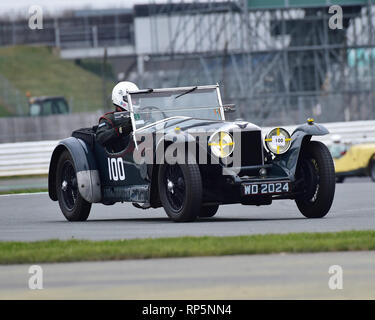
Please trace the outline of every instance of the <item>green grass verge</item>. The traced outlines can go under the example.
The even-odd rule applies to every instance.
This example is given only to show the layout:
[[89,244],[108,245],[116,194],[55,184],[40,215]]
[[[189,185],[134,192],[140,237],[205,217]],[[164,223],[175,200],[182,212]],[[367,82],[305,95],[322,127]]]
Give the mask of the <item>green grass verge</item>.
[[16,189],[12,190],[0,191],[0,195],[14,194],[31,193],[47,192],[49,190],[45,188],[34,188],[32,189]]
[[142,239],[107,241],[70,240],[65,241],[55,240],[32,242],[0,242],[0,264],[33,263],[111,260],[138,259],[158,258],[204,256],[240,255],[247,254],[266,254],[286,252],[295,253],[340,251],[375,250],[375,231],[347,231],[334,233],[299,233],[220,237],[182,237],[176,238]]
[[[76,65],[73,61],[63,60],[56,55],[52,53],[52,50],[46,47],[19,46],[6,47],[0,49],[0,73],[9,80],[12,85],[26,95],[27,91],[31,92],[32,96],[49,96],[60,95],[73,102],[73,112],[88,111],[94,111],[100,109],[106,109],[103,105],[102,88],[102,81],[99,76]],[[106,88],[106,95],[109,95],[114,85],[111,81],[107,81]],[[5,115],[6,111],[4,108],[0,108],[0,113]]]

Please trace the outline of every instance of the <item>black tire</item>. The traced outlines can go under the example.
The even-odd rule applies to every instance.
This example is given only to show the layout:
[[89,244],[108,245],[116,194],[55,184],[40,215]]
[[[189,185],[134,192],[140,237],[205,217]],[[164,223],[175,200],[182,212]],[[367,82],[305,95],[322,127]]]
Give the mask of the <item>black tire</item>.
[[200,209],[199,217],[213,217],[217,213],[219,206],[220,205],[212,205],[210,206],[202,206],[201,211]]
[[302,148],[297,170],[297,179],[303,178],[304,184],[304,193],[295,200],[298,208],[303,215],[308,218],[323,218],[329,211],[333,201],[335,190],[335,172],[333,160],[328,149],[323,143],[316,141],[310,141]]
[[375,160],[373,160],[370,162],[369,169],[369,176],[370,176],[372,181],[375,182]]
[[88,218],[91,208],[91,204],[82,198],[79,191],[74,163],[69,151],[65,150],[62,153],[58,161],[56,176],[56,191],[60,208],[63,214],[68,221],[84,221]]
[[164,164],[160,166],[158,176],[158,183],[160,198],[162,204],[168,216],[175,222],[183,222],[194,221],[201,210],[202,202],[202,184],[200,171],[197,164],[176,164],[174,165]]

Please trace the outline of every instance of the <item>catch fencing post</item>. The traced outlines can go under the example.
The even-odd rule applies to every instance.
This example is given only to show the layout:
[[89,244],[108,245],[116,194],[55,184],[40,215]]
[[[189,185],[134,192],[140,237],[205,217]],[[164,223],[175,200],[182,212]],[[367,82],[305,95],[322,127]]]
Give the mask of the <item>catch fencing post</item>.
[[92,29],[93,45],[94,48],[98,47],[98,31],[97,26],[93,26]]
[[60,29],[57,27],[55,27],[55,46],[56,48],[60,48],[61,43],[60,40]]

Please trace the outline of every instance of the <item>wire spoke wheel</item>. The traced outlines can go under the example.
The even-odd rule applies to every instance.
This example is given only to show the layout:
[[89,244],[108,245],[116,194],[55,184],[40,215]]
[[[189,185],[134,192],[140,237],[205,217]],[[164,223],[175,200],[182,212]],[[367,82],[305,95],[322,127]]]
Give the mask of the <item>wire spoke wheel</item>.
[[333,161],[330,152],[324,144],[316,141],[310,141],[302,149],[300,156],[299,164],[297,170],[297,179],[302,181],[303,190],[302,194],[297,197],[295,201],[301,213],[308,218],[320,218],[325,216],[331,207],[334,198],[336,178]]
[[304,194],[303,196],[305,200],[312,203],[316,201],[319,192],[320,184],[319,185],[320,179],[320,172],[318,164],[316,159],[310,158],[305,158],[302,162],[300,169],[300,176],[302,176],[304,183]]
[[158,176],[158,183],[160,200],[167,214],[173,221],[180,222],[194,221],[197,217],[202,207],[202,184],[200,170],[198,164],[164,164],[159,167]]
[[69,221],[84,221],[88,218],[91,208],[91,204],[82,197],[79,191],[76,169],[72,157],[69,152],[70,151],[64,150],[61,154],[57,164],[56,181],[56,192],[60,208],[65,217]]
[[179,211],[183,207],[185,196],[186,198],[185,191],[185,182],[184,178],[183,173],[179,165],[175,164],[176,165],[167,165],[164,182],[167,190],[167,197],[172,207],[175,211]]
[[73,210],[74,207],[77,200],[78,193],[78,189],[77,180],[75,172],[73,165],[70,160],[68,160],[63,164],[62,173],[62,182],[61,186],[62,194],[62,198],[65,203],[65,204],[69,210]]

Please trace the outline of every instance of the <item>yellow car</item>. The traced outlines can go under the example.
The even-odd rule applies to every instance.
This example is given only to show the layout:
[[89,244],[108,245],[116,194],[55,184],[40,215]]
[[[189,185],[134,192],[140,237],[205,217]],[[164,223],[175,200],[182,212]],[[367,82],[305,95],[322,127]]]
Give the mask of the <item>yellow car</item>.
[[348,147],[343,144],[337,144],[335,143],[329,147],[331,153],[334,160],[336,176],[337,182],[343,182],[346,177],[355,176],[370,176],[375,183],[375,143],[365,143],[353,145]]

